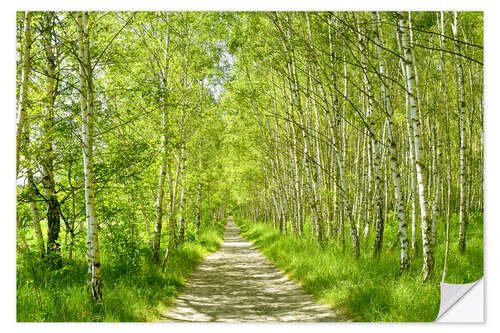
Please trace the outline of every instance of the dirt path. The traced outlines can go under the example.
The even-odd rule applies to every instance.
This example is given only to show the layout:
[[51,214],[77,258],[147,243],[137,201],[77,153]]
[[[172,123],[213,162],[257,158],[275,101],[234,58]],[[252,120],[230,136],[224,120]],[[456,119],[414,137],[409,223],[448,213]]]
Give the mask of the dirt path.
[[305,294],[299,285],[291,281],[279,270],[253,247],[252,243],[244,240],[239,234],[239,229],[234,223],[233,219],[229,216],[224,236],[225,240],[220,249],[206,258],[195,270],[182,294],[178,297],[168,312],[162,315],[162,319],[167,321],[230,322],[239,322],[250,321],[254,322],[275,321],[337,321],[344,320],[327,307],[316,303],[311,295]]

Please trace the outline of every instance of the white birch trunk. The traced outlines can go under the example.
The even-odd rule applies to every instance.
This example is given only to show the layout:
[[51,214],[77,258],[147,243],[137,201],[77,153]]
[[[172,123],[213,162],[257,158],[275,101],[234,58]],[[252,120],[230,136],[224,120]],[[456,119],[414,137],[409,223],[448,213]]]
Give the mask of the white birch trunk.
[[177,194],[177,190],[180,171],[180,163],[177,163],[177,167],[175,181],[172,185],[172,179],[171,175],[170,166],[168,166],[167,170],[167,174],[168,178],[170,199],[169,219],[169,240],[162,264],[162,270],[164,270],[170,254],[175,245],[176,235],[175,236],[176,229],[175,231],[176,223],[175,217],[176,205],[175,205]]
[[154,236],[152,251],[153,253],[153,259],[157,264],[159,260],[160,242],[163,222],[164,208],[163,210],[164,202],[164,186],[165,182],[168,156],[167,141],[167,117],[168,97],[167,93],[168,89],[167,82],[169,58],[169,36],[168,24],[165,39],[165,54],[164,58],[165,63],[162,75],[162,82],[161,84],[163,89],[162,100],[163,98],[162,115],[161,140],[161,159],[160,173],[158,181],[158,185],[156,203],[156,218]]
[[399,13],[399,17],[398,34],[400,35],[403,52],[403,56],[405,60],[406,76],[408,91],[412,126],[414,131],[413,136],[415,151],[417,178],[417,184],[422,222],[423,261],[423,280],[427,282],[433,273],[435,264],[432,243],[432,225],[431,218],[428,214],[428,202],[426,190],[426,180],[427,174],[426,169],[426,165],[420,140],[421,126],[417,115],[416,96],[416,87],[413,62],[412,59],[412,49],[408,42],[408,37],[407,26],[404,18],[406,13]]
[[[446,218],[445,241],[445,254],[443,268],[442,282],[445,282],[448,266],[449,244],[449,232],[450,224],[451,204],[451,165],[450,152],[451,154],[449,135],[449,130],[448,125],[449,121],[448,94],[447,84],[445,72],[445,64],[443,51],[440,51],[440,64],[441,80],[444,94],[443,95],[446,119],[445,120],[445,129],[448,140],[445,140],[446,144],[446,174],[450,176],[447,181],[446,204],[442,205],[446,207]],[[444,13],[441,11],[438,19],[440,22],[441,31],[440,44],[441,49],[443,50],[444,38],[445,38],[444,29]]]
[[[32,213],[32,217],[35,230],[35,234],[41,258],[45,257],[45,246],[43,234],[40,223],[40,219],[39,214],[37,203],[34,199],[35,199],[35,185],[32,167],[31,155],[28,147],[26,147],[25,158],[27,165],[27,175],[28,183],[33,193],[30,199],[30,208]],[[30,126],[28,121],[26,121],[24,135],[27,141],[29,141],[30,133]]]
[[373,90],[368,75],[366,53],[367,53],[361,32],[360,33],[359,14],[357,18],[358,40],[360,48],[361,58],[361,63],[363,71],[364,86],[367,92],[368,101],[367,110],[367,117],[370,133],[371,131],[370,145],[374,178],[373,190],[374,188],[373,197],[375,208],[374,214],[376,231],[374,247],[374,254],[375,256],[379,255],[382,248],[383,241],[384,221],[382,214],[382,198],[381,193],[382,189],[381,172],[381,162],[380,153],[381,145],[379,140],[375,136],[375,122],[374,111]]
[[458,13],[454,11],[454,18],[452,26],[453,35],[455,40],[455,46],[457,67],[459,94],[459,134],[460,138],[459,159],[459,189],[460,193],[459,200],[459,221],[460,229],[459,227],[458,249],[460,254],[465,253],[466,243],[466,238],[468,219],[466,209],[466,183],[467,181],[465,173],[465,110],[466,106],[465,99],[464,79],[463,68],[460,53],[460,44],[458,40]]
[[62,266],[62,260],[60,250],[59,238],[60,228],[60,211],[59,204],[55,188],[55,182],[53,169],[54,165],[54,156],[52,139],[54,132],[54,108],[56,93],[56,86],[55,82],[56,70],[56,58],[53,43],[52,44],[53,20],[52,13],[46,13],[44,19],[44,32],[42,36],[43,47],[46,58],[46,68],[47,78],[45,108],[45,112],[42,124],[43,134],[43,155],[41,163],[42,169],[42,181],[44,188],[47,206],[47,224],[48,228],[47,247],[47,255],[50,255],[54,266],[58,268]]
[[18,114],[18,118],[16,136],[16,179],[19,173],[20,147],[21,147],[22,135],[27,113],[26,109],[29,84],[29,77],[31,66],[31,22],[32,12],[28,11],[26,13],[24,25],[24,35],[22,59],[23,63],[22,74],[22,83],[20,95],[20,109]]
[[[388,137],[390,152],[390,163],[394,189],[395,207],[398,220],[398,233],[400,237],[400,269],[405,271],[409,268],[408,237],[408,230],[407,223],[403,209],[400,185],[400,178],[399,166],[397,158],[397,148],[393,133],[393,111],[390,102],[389,90],[383,78],[381,81],[381,88],[383,103],[385,108],[386,114]],[[372,15],[372,19],[374,23],[375,43],[378,45],[385,45],[379,29],[379,25],[375,23],[381,19],[373,13]],[[379,70],[382,77],[386,76],[384,61],[382,57],[382,51],[380,46],[377,46],[377,51],[379,59]]]
[[[419,249],[418,242],[417,219],[418,204],[416,170],[416,163],[414,142],[413,138],[414,136],[414,132],[411,121],[409,96],[407,79],[404,83],[405,89],[405,101],[406,119],[407,137],[408,145],[410,170],[409,174],[410,180],[410,192],[409,197],[412,206],[411,213],[411,232],[412,236],[411,243],[411,250],[413,255],[416,255]],[[401,37],[398,33],[397,38],[399,54],[404,54],[401,45]],[[401,68],[405,78],[406,76],[406,66],[404,60],[400,59]]]
[[[185,214],[186,194],[185,171],[185,144],[184,139],[183,128],[181,128],[181,133],[180,156],[180,161],[179,159],[180,167],[180,183],[181,189],[179,205],[179,220],[178,241],[180,245],[184,244],[185,222]],[[183,109],[181,119],[181,127],[183,127],[184,117],[184,111]]]
[[[18,114],[18,118],[16,136],[16,181],[19,175],[20,153],[23,129],[25,125],[26,117],[26,113],[27,98],[29,83],[30,64],[31,54],[31,21],[32,13],[28,11],[25,15],[24,26],[24,45],[22,53],[23,66],[22,77],[22,83],[20,95],[20,109]],[[22,244],[18,247],[23,251],[30,250],[24,235],[17,211],[16,212],[16,228],[18,241]],[[36,227],[36,221],[38,218],[38,214],[37,209],[33,210],[34,206],[36,209],[36,203],[32,201],[30,202],[34,221]],[[42,257],[45,251],[42,243],[41,253]]]
[[196,229],[198,230],[200,229],[201,213],[201,202],[202,180],[202,157],[203,149],[202,151],[203,143],[203,142],[201,138],[199,140],[199,147],[198,176],[199,176],[197,189],[196,202],[196,213],[195,217]]
[[160,245],[163,217],[164,195],[164,187],[166,175],[168,152],[167,147],[166,136],[167,124],[166,126],[167,118],[166,111],[164,108],[162,115],[162,124],[161,147],[161,159],[160,173],[158,181],[157,195],[156,200],[156,217],[154,235],[153,245],[152,249],[153,255],[153,260],[158,263],[159,257]]
[[93,94],[92,71],[90,57],[88,27],[88,12],[78,12],[78,21],[80,33],[79,47],[80,51],[80,65],[82,125],[83,161],[84,167],[85,193],[87,229],[88,276],[91,295],[93,301],[102,301],[102,279],[100,257],[98,235],[98,225],[94,201],[93,168],[93,132],[94,110]]

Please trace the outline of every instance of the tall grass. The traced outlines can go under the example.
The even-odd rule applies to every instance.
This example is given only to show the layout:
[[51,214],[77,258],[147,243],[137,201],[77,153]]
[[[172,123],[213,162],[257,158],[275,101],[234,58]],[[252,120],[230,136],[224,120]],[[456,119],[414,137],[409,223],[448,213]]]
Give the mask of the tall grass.
[[[236,223],[241,227],[243,237],[254,242],[264,255],[286,273],[291,279],[301,283],[305,291],[313,295],[318,302],[329,305],[356,321],[408,321],[415,322],[435,320],[439,311],[440,295],[440,285],[444,256],[444,223],[440,220],[437,244],[435,249],[436,261],[436,272],[431,282],[423,284],[421,278],[422,258],[419,254],[412,258],[410,271],[406,274],[399,273],[399,246],[392,248],[392,244],[397,231],[395,220],[389,217],[385,233],[384,247],[381,256],[377,259],[373,259],[371,248],[374,243],[371,237],[362,247],[361,256],[357,261],[352,257],[349,236],[346,232],[346,247],[343,252],[337,242],[328,244],[322,248],[317,247],[312,236],[310,223],[306,224],[303,238],[301,239],[290,233],[283,235],[269,225],[261,223],[254,224],[248,220],[237,219]],[[446,283],[466,283],[475,281],[483,275],[483,224],[481,215],[475,214],[470,219],[466,253],[460,257],[456,249],[458,226],[457,216],[453,216],[450,235],[450,251]]]
[[[224,221],[214,226],[208,226],[202,229],[199,235],[188,237],[186,243],[175,250],[171,255],[164,272],[151,262],[148,248],[126,240],[112,246],[103,244],[102,268],[103,278],[103,304],[93,306],[86,287],[87,279],[87,267],[84,257],[79,257],[73,262],[58,270],[51,269],[43,262],[35,258],[35,254],[19,256],[17,266],[17,322],[30,322],[47,321],[51,322],[80,321],[149,321],[157,319],[164,310],[173,300],[183,286],[190,273],[199,262],[209,253],[217,250],[222,242],[224,225]],[[119,230],[112,230],[119,234]]]

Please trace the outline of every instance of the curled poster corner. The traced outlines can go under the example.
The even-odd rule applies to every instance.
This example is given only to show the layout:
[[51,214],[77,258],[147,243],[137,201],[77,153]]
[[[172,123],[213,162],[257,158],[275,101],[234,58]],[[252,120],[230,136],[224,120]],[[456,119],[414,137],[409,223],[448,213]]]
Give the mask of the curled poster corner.
[[[441,296],[439,313],[436,319],[437,322],[484,322],[483,309],[484,296],[483,293],[483,278],[482,278],[474,282],[466,284],[456,284],[440,283],[441,287]],[[474,288],[473,292],[469,291]]]

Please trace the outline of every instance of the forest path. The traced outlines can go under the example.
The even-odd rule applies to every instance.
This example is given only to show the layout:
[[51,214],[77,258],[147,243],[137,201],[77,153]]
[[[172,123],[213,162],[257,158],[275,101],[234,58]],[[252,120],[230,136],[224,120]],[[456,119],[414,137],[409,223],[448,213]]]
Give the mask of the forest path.
[[176,299],[173,305],[166,313],[161,316],[161,320],[172,321],[210,322],[243,322],[306,321],[310,322],[329,321],[346,321],[327,306],[317,304],[311,295],[306,294],[298,284],[291,281],[256,249],[251,242],[245,241],[239,234],[239,229],[234,223],[233,218],[229,216],[224,235],[224,242],[218,251],[208,256],[194,271],[182,294]]

